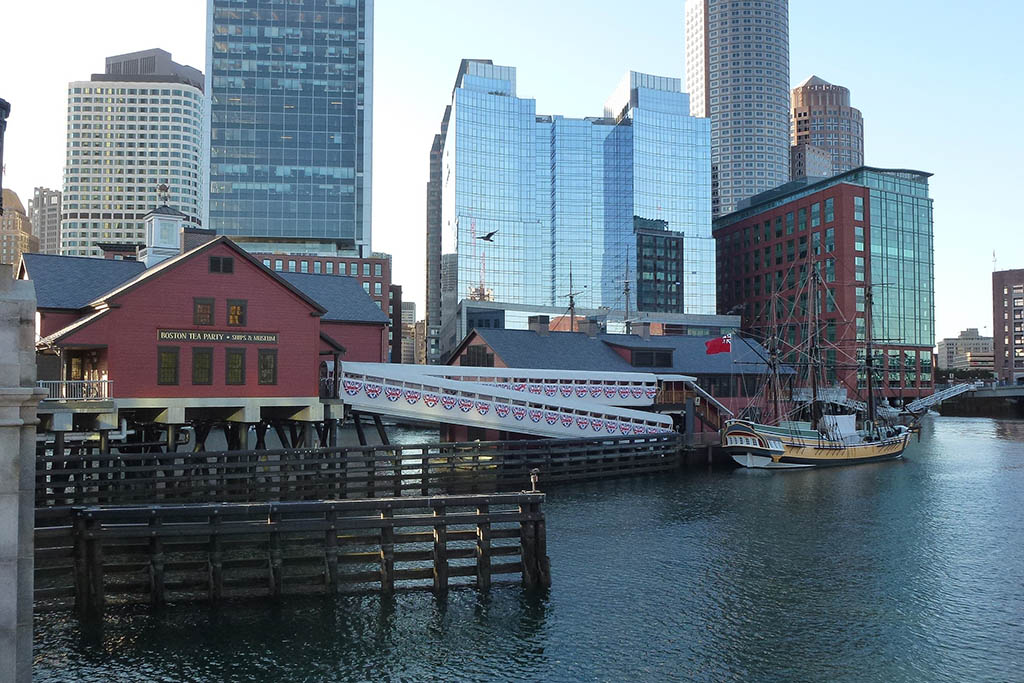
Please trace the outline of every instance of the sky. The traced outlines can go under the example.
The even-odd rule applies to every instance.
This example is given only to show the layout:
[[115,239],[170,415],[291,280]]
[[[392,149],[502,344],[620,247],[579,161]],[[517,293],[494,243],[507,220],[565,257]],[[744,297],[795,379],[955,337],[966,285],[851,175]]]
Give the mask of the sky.
[[[991,335],[991,275],[994,252],[998,269],[1024,268],[1024,241],[1012,231],[1024,227],[1011,206],[1024,185],[1024,138],[1018,128],[1024,101],[1018,29],[1024,21],[1024,4],[1014,1],[936,2],[932,0],[864,0],[854,3],[790,0],[791,82],[797,84],[813,74],[851,89],[852,104],[864,113],[866,164],[932,172],[931,195],[934,199],[937,338],[952,336],[969,326]],[[462,58],[485,58],[518,68],[518,95],[537,99],[537,112],[575,117],[600,115],[603,103],[627,69],[683,78],[684,64],[683,0],[515,0],[376,0],[374,36],[373,249],[393,254],[395,282],[403,286],[403,299],[416,301],[418,318],[424,314],[425,213],[428,154]],[[180,0],[171,4],[142,0],[23,2],[5,2],[0,20],[0,96],[13,104],[4,147],[4,186],[15,190],[26,205],[35,185],[60,189],[64,161],[67,83],[103,70],[105,56],[156,47],[170,51],[175,61],[205,70],[205,0]]]

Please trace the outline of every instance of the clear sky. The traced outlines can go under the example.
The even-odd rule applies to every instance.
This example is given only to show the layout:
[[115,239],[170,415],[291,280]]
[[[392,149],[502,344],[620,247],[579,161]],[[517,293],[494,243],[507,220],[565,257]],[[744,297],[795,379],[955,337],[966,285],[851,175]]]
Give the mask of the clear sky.
[[[813,74],[851,89],[853,103],[865,116],[866,164],[929,171],[935,207],[936,331],[941,339],[971,325],[991,335],[991,275],[993,250],[1000,269],[1024,268],[1024,240],[1012,231],[1024,227],[1014,204],[1024,189],[1024,139],[1020,132],[1024,95],[1019,29],[1024,22],[1024,4],[1010,0],[976,0],[970,3],[927,0],[862,0],[856,3],[815,0],[790,0],[791,81],[796,84]],[[394,254],[395,280],[423,317],[425,193],[429,150],[461,58],[483,58],[518,67],[518,95],[537,98],[537,112],[578,116],[600,115],[604,100],[627,69],[683,77],[683,0],[515,0],[376,0],[374,102],[373,248]],[[155,47],[169,50],[176,61],[205,69],[205,1],[99,0],[49,3],[7,1],[0,12],[0,96],[13,103],[6,139],[4,182],[27,202],[35,185],[60,188],[64,160],[66,84],[103,70],[105,56]]]

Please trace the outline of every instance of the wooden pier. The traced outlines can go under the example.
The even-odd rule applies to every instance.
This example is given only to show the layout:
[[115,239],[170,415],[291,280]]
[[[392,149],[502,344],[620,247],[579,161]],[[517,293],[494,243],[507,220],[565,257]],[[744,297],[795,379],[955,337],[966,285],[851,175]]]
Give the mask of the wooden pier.
[[442,597],[450,588],[471,587],[486,591],[493,585],[516,583],[528,588],[550,586],[542,492],[508,494],[231,504],[205,504],[75,508],[70,527],[58,510],[44,511],[37,521],[36,602],[41,607],[74,607],[83,618],[101,616],[107,604],[147,603],[155,606],[196,600],[216,603],[233,598],[277,598],[289,595],[429,590]]
[[669,471],[682,464],[681,434],[599,439],[484,442],[299,449],[204,452],[113,453],[83,452],[37,457],[36,500],[37,508],[69,508],[73,506],[343,499],[518,491],[530,488],[534,469],[545,489],[553,485]]

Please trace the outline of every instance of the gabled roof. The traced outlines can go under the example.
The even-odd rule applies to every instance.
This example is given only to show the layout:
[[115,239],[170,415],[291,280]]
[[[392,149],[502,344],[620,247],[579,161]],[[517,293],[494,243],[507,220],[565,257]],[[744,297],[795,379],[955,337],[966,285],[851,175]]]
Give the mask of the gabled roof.
[[189,251],[163,261],[145,270],[136,276],[93,300],[89,305],[98,305],[123,294],[148,281],[153,278],[157,277],[178,264],[201,254],[220,244],[225,245],[239,256],[248,261],[260,270],[279,282],[290,291],[320,313],[324,313],[326,308],[292,284],[264,265],[226,236],[220,236]]
[[387,324],[390,318],[375,303],[355,278],[346,276],[281,272],[277,275],[292,286],[320,304],[326,311],[321,318],[325,321]]
[[[671,373],[687,375],[762,374],[768,369],[764,359],[769,355],[756,341],[734,338],[731,352],[708,355],[705,348],[706,337],[678,335],[657,335],[646,338],[638,335],[604,334],[591,337],[583,333],[553,332],[544,335],[528,330],[484,329],[476,328],[452,354],[456,357],[474,336],[481,338],[509,368],[546,368],[563,370],[629,372]],[[613,350],[613,346],[631,350],[672,350],[672,367],[636,367]],[[790,368],[782,368],[782,374],[793,374]]]
[[[733,336],[730,353],[707,354],[705,343],[709,337],[681,335],[656,335],[645,338],[637,335],[603,334],[597,337],[605,343],[632,350],[662,350],[671,349],[673,353],[673,364],[671,371],[690,375],[705,374],[764,374],[767,370],[768,352],[754,340]],[[633,366],[636,371],[665,372],[665,368],[644,368]],[[780,370],[780,374],[793,374],[793,370],[784,366]]]
[[145,264],[137,261],[27,253],[22,256],[20,272],[26,274],[35,284],[38,309],[80,309],[86,307],[90,302],[138,275],[145,270]]
[[832,85],[832,84],[819,77],[814,74],[806,79],[801,83],[797,86],[798,88],[810,86],[823,86]]
[[148,212],[144,217],[145,218],[151,215],[160,215],[181,218],[187,218],[187,215],[179,210],[173,208],[166,205],[162,205],[155,208]]

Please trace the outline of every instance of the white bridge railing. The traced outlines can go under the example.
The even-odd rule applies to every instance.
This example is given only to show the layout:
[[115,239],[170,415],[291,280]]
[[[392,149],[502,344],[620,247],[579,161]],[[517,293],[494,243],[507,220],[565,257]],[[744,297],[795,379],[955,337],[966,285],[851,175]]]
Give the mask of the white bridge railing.
[[975,385],[970,383],[963,383],[951,387],[914,401],[905,406],[906,410],[916,413],[933,405],[940,403],[944,400],[961,394],[976,389]]
[[112,387],[114,381],[108,380],[41,380],[37,382],[38,387],[46,389],[49,394],[42,400],[102,400],[112,398],[113,394]]

